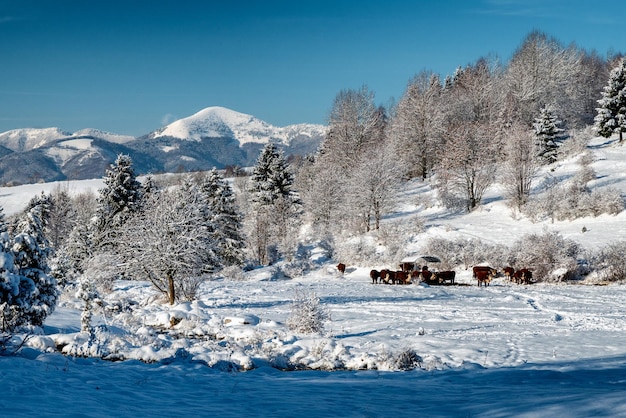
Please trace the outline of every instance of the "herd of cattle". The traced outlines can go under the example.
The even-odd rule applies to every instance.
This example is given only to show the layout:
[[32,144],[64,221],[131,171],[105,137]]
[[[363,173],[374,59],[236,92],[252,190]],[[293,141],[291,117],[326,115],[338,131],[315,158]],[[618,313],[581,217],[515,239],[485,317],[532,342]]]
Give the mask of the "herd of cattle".
[[[455,285],[455,271],[430,271],[426,265],[420,268],[413,263],[405,263],[400,264],[400,270],[391,270],[387,269],[379,270],[370,270],[370,276],[373,284],[409,284],[419,282],[423,282],[432,285]],[[529,269],[525,268],[517,270],[511,267],[505,267],[501,273],[489,266],[473,266],[473,277],[477,282],[478,286],[488,286],[493,278],[503,276],[517,284],[529,284],[533,283],[532,273]],[[341,274],[345,273],[346,265],[340,262],[337,267]]]

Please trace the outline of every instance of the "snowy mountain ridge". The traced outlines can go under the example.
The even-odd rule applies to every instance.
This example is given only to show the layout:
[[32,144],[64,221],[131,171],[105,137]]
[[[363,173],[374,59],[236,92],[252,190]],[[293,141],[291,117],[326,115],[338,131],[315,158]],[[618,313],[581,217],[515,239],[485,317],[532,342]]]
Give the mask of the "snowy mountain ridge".
[[21,152],[28,151],[46,146],[60,140],[90,137],[103,139],[110,142],[117,143],[124,143],[129,142],[135,139],[133,136],[123,135],[112,133],[90,128],[82,129],[73,133],[68,132],[56,127],[48,128],[24,128],[7,131],[0,134],[0,145],[5,147],[15,152]]
[[211,137],[218,138],[228,137],[237,139],[241,145],[248,143],[265,143],[273,141],[289,145],[294,138],[301,135],[310,136],[315,134],[323,135],[326,129],[323,125],[305,124],[299,124],[282,127],[276,127],[251,115],[238,112],[219,106],[205,108],[188,117],[180,119],[150,134],[150,138],[170,137],[188,140],[199,141],[203,138]]
[[96,178],[101,177],[108,165],[113,162],[118,154],[123,153],[132,156],[137,174],[177,171],[193,171],[232,166],[247,166],[253,164],[265,144],[272,142],[283,148],[286,155],[302,155],[315,152],[327,129],[324,125],[302,124],[276,127],[253,116],[237,112],[226,108],[213,106],[139,137],[124,135],[88,128],[71,133],[56,127],[39,129],[35,128],[23,128],[0,133],[0,185],[13,185],[42,182]]

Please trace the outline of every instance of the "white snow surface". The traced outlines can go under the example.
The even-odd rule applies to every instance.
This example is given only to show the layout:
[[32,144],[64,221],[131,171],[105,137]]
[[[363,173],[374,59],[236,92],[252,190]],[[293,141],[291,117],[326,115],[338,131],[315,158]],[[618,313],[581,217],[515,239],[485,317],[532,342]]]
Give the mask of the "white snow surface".
[[[394,285],[371,284],[369,269],[388,267],[328,259],[312,247],[310,261],[313,268],[304,275],[278,279],[273,266],[247,272],[244,281],[221,276],[203,284],[196,301],[167,305],[147,282],[117,281],[113,292],[105,296],[105,307],[94,316],[96,342],[91,344],[80,331],[81,302],[67,291],[41,331],[30,336],[14,356],[0,356],[0,410],[4,416],[91,416],[95,417],[178,416],[436,417],[463,416],[492,417],[555,417],[626,416],[626,285],[556,284],[515,285],[499,277],[487,287],[477,287],[471,278],[471,270],[457,269],[458,286]],[[410,221],[415,215],[424,219],[427,231],[417,235],[406,255],[421,253],[419,243],[431,236],[472,236],[507,246],[528,232],[557,231],[593,249],[626,238],[626,215],[590,217],[571,222],[533,222],[513,218],[495,186],[481,209],[471,214],[452,213],[437,205],[425,183],[411,182],[400,195],[397,210],[388,219]],[[293,334],[286,325],[297,289],[315,293],[332,317],[321,334]],[[626,147],[598,140],[590,146],[596,157],[597,187],[609,185],[626,192]],[[27,200],[47,185],[32,185],[0,189],[0,203],[8,213],[7,203]],[[409,349],[420,357],[418,368],[400,371],[395,360]],[[554,175],[566,176],[575,170],[575,159],[554,166]],[[349,266],[342,276],[334,266],[340,261]],[[97,189],[102,183],[83,182],[85,188]]]
[[176,121],[160,129],[153,134],[154,138],[169,136],[181,139],[200,141],[203,137],[233,137],[243,144],[251,142],[260,143],[267,143],[274,140],[288,145],[291,139],[299,134],[309,135],[312,130],[323,133],[326,128],[320,125],[304,124],[290,125],[286,127],[276,127],[253,116],[218,106],[206,108],[188,117]]

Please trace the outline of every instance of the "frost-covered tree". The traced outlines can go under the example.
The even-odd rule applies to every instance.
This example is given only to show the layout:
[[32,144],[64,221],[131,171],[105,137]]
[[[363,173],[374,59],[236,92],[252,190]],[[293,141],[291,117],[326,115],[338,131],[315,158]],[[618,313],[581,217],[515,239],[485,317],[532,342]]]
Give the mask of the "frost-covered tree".
[[120,245],[119,255],[122,259],[122,269],[131,277],[150,281],[156,289],[163,293],[171,304],[181,299],[193,299],[198,286],[205,275],[221,267],[221,262],[218,258],[212,235],[213,226],[208,225],[204,212],[206,208],[195,189],[190,190],[184,187],[178,189],[161,191],[147,197],[143,210],[134,213],[118,232]]
[[17,288],[13,288],[12,301],[7,303],[16,307],[14,313],[19,318],[13,318],[16,325],[29,324],[40,326],[48,315],[55,310],[58,294],[56,280],[49,274],[48,259],[50,252],[48,241],[45,236],[42,218],[45,204],[40,205],[36,205],[21,216],[16,228],[16,235],[12,238],[10,250],[13,256],[13,261],[17,282]]
[[553,104],[559,115],[568,121],[576,119],[584,106],[583,95],[586,92],[575,87],[583,70],[582,61],[583,54],[573,46],[565,48],[557,40],[537,31],[533,31],[526,37],[509,62],[504,77],[506,88],[502,90],[507,92],[512,100],[513,114],[518,122],[530,126],[541,108],[547,104]]
[[111,234],[119,228],[131,214],[139,209],[141,203],[142,189],[141,183],[137,179],[132,164],[132,159],[129,155],[120,154],[113,165],[107,170],[104,179],[104,187],[99,190],[98,205],[96,213],[97,219],[97,228],[95,240],[97,245],[101,247],[115,245],[115,237]]
[[502,183],[505,189],[505,194],[509,201],[511,206],[519,210],[527,203],[530,195],[533,179],[537,172],[539,165],[537,159],[536,143],[535,143],[532,132],[519,125],[514,125],[509,129],[505,135],[505,143],[506,159],[502,173]]
[[381,133],[385,124],[385,110],[376,106],[374,100],[374,93],[369,90],[366,85],[358,90],[343,90],[337,94],[331,110],[328,125],[328,131],[321,145],[321,153],[325,155],[323,164],[329,164],[336,169],[346,172],[351,167],[361,154],[369,148],[371,144],[379,143],[382,137]]
[[598,102],[601,106],[595,110],[598,112],[595,118],[595,126],[600,136],[609,137],[616,132],[619,133],[619,141],[622,142],[623,134],[626,130],[626,60],[622,58],[619,63],[610,73],[609,79],[607,84],[602,91],[602,97]]
[[218,255],[224,266],[240,265],[244,259],[243,250],[245,246],[245,239],[242,228],[242,215],[238,212],[232,188],[224,179],[216,169],[212,169],[204,178],[200,186],[199,190],[208,209],[205,215],[213,226],[213,241]]
[[0,234],[4,233],[8,231],[8,227],[4,211],[4,208],[0,206]]
[[493,149],[493,145],[490,141],[490,132],[479,124],[463,123],[449,130],[448,151],[442,155],[438,170],[437,187],[445,204],[452,207],[462,207],[470,212],[480,205],[483,196],[488,187],[494,183],[497,164],[497,160],[492,156],[497,155]]
[[48,216],[48,221],[46,227],[46,234],[50,242],[51,247],[56,251],[64,245],[71,231],[76,223],[76,215],[71,198],[67,190],[57,187],[50,195],[50,199],[51,203]]
[[539,117],[535,119],[533,126],[534,128],[534,133],[537,143],[538,154],[541,159],[548,164],[556,162],[557,158],[557,153],[564,129],[560,128],[561,122],[555,114],[551,107],[547,106],[541,108]]
[[397,153],[396,160],[402,162],[399,166],[404,168],[408,177],[419,177],[425,180],[430,173],[432,168],[436,163],[437,147],[441,145],[441,141],[444,131],[445,111],[442,101],[442,85],[438,76],[429,72],[421,72],[410,81],[406,90],[397,107],[396,114],[392,121],[391,136],[397,147]]
[[253,170],[250,180],[250,191],[253,209],[251,234],[253,253],[260,263],[265,264],[272,261],[270,255],[272,247],[276,248],[281,247],[283,251],[288,251],[288,246],[299,221],[302,203],[298,193],[293,188],[294,176],[291,172],[282,151],[279,151],[275,144],[269,143],[263,149]]

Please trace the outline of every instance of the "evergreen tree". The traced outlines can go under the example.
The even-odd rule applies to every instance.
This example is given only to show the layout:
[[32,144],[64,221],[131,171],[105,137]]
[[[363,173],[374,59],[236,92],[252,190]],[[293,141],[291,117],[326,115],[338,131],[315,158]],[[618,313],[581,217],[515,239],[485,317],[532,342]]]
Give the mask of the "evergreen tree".
[[14,306],[12,323],[16,325],[31,324],[41,326],[44,320],[55,308],[58,295],[58,291],[55,279],[49,274],[48,259],[50,248],[44,233],[42,215],[45,209],[45,203],[33,207],[24,214],[17,225],[17,235],[12,239],[11,246],[16,277],[19,282],[18,288],[9,304]]
[[114,245],[114,232],[116,228],[121,226],[131,214],[139,209],[141,203],[142,191],[141,183],[137,179],[132,164],[131,156],[120,154],[113,165],[107,170],[104,179],[105,186],[99,190],[98,206],[96,214],[97,216],[97,229],[96,244],[100,246]]
[[537,147],[539,151],[539,157],[549,164],[557,161],[557,152],[562,133],[564,130],[558,126],[560,122],[549,107],[543,107],[540,111],[540,116],[535,119],[534,128],[534,132],[537,143]]
[[261,153],[253,170],[251,178],[253,197],[253,201],[262,206],[273,205],[280,197],[294,204],[300,204],[299,197],[292,188],[294,181],[293,174],[289,171],[287,162],[282,151],[278,149],[275,144],[269,143],[264,148]]
[[237,265],[242,263],[244,258],[243,253],[245,242],[242,230],[242,216],[237,210],[235,199],[232,189],[215,168],[208,173],[200,187],[203,199],[209,210],[206,214],[214,227],[213,232],[213,239],[219,256],[225,266]]
[[289,238],[295,235],[291,233],[295,229],[300,213],[301,201],[298,193],[293,190],[294,177],[282,152],[277,149],[276,145],[270,143],[265,146],[260,155],[251,177],[251,188],[254,216],[252,231],[252,239],[253,253],[260,263],[264,264],[274,262],[272,254],[277,255],[280,249],[284,252],[288,251],[290,246]]
[[623,57],[617,66],[611,71],[608,82],[602,92],[602,97],[598,102],[601,106],[595,110],[598,112],[594,120],[596,129],[598,130],[598,134],[604,137],[610,137],[614,132],[619,132],[619,141],[621,142],[623,138],[623,134],[626,130],[626,61]]
[[4,212],[4,208],[0,206],[0,234],[4,233],[8,231],[8,226],[6,220],[6,218]]

